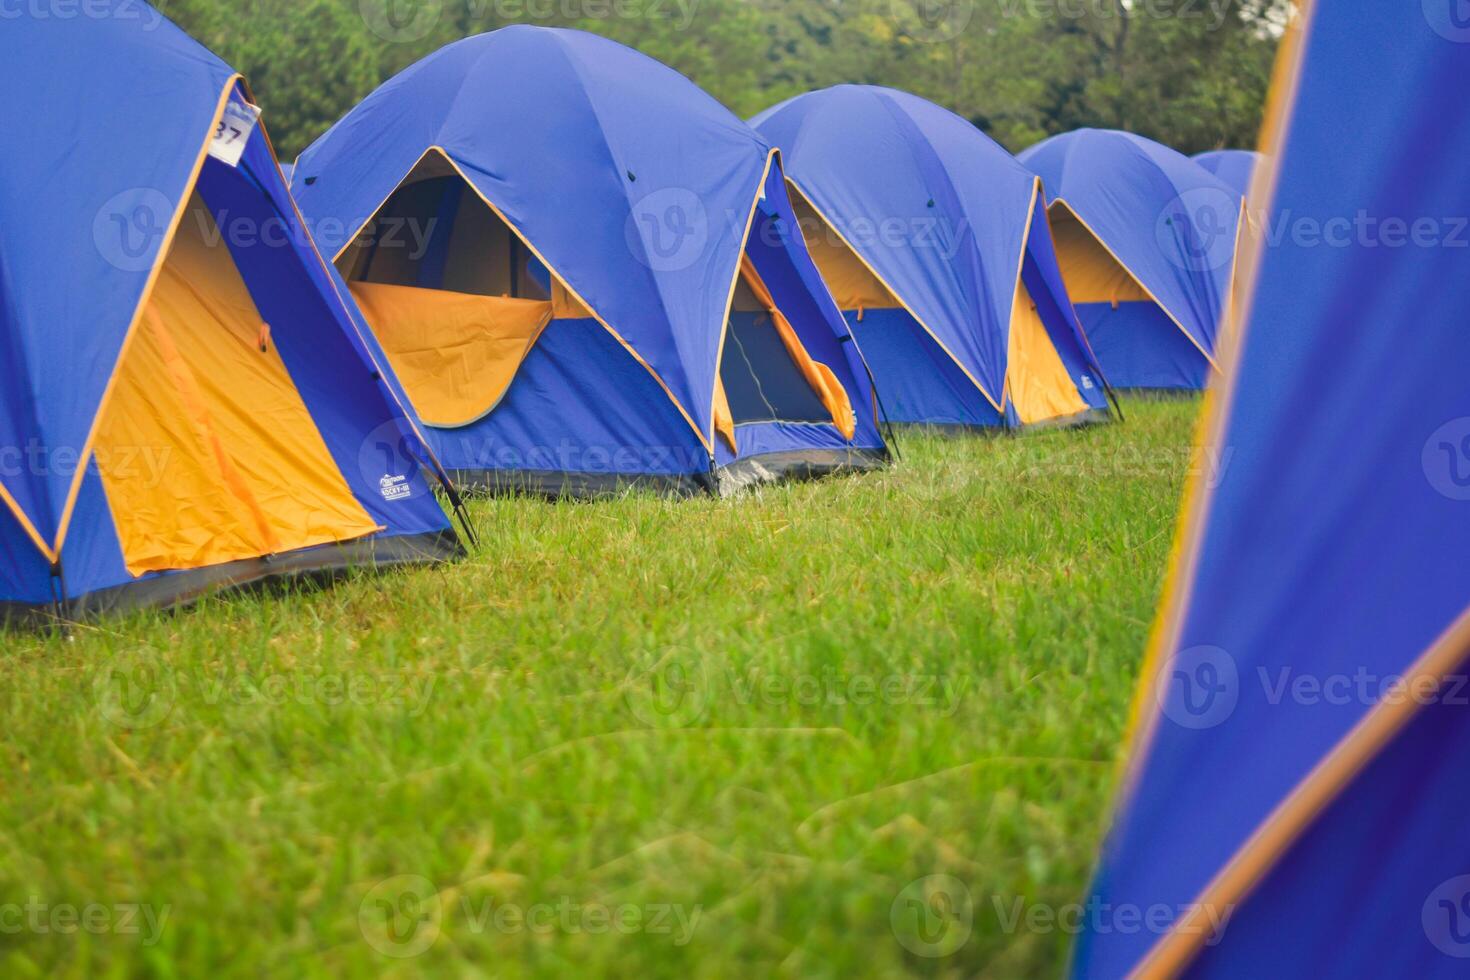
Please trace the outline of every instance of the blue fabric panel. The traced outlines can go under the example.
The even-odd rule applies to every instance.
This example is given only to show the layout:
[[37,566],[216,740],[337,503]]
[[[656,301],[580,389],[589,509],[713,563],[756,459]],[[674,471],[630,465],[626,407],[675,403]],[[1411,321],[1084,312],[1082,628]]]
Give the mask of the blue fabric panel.
[[1199,347],[1213,356],[1216,333],[1231,283],[1241,201],[1239,193],[1204,168],[1168,147],[1126,132],[1084,129],[1051,138],[1023,152],[1018,159],[1042,177],[1050,201],[1063,200],[1179,322]]
[[[1135,750],[1122,808],[1105,849],[1092,899],[1112,905],[1191,902],[1279,803],[1392,691],[1384,686],[1408,669],[1465,610],[1470,599],[1470,420],[1464,254],[1441,216],[1470,215],[1470,189],[1460,164],[1470,155],[1470,123],[1460,98],[1470,84],[1470,45],[1446,42],[1457,26],[1411,5],[1349,0],[1314,7],[1289,131],[1278,155],[1276,214],[1322,223],[1365,215],[1439,218],[1437,245],[1392,248],[1367,238],[1337,249],[1289,239],[1267,251],[1238,365],[1234,403],[1221,440],[1231,459],[1212,495],[1168,687],[1149,740]],[[1463,975],[1463,959],[1423,954],[1431,934],[1413,920],[1427,906],[1436,929],[1449,924],[1429,885],[1467,872],[1463,831],[1466,718],[1462,691],[1424,716],[1323,815],[1240,911],[1241,920],[1201,964],[1210,976],[1259,976],[1265,965],[1308,963],[1325,976],[1349,951],[1363,954],[1348,975]],[[1075,961],[1077,976],[1119,976],[1139,961],[1156,937],[1115,931],[1087,933]],[[1261,919],[1289,909],[1290,949],[1267,943],[1273,929]],[[1370,137],[1343,153],[1343,119]],[[1283,678],[1320,684],[1319,694],[1279,686]]]
[[872,370],[887,417],[891,422],[994,427],[1004,423],[999,413],[906,310],[899,309],[866,310],[860,322],[855,312],[847,314],[848,321]]
[[[51,601],[52,596],[48,563],[6,507],[0,507],[0,601],[14,601],[33,604]],[[7,465],[5,470],[7,477],[17,468]],[[7,458],[14,454],[7,453]]]
[[462,429],[425,429],[425,434],[444,465],[453,470],[520,470],[665,475],[709,472],[710,458],[657,382],[594,319],[552,321],[526,359],[499,406],[488,417]]
[[298,165],[300,202],[309,217],[358,227],[396,187],[430,146],[442,146],[486,199],[492,201],[582,297],[652,365],[704,433],[710,431],[715,370],[729,284],[741,256],[743,221],[730,219],[750,213],[769,154],[768,144],[707,94],[668,67],[609,40],[574,31],[518,26],[453,43],[411,67],[377,90],[303,154]]
[[[0,418],[0,446],[23,447],[34,440],[49,450],[78,451],[84,444],[170,219],[182,204],[191,171],[202,150],[231,70],[146,4],[135,0],[96,0],[82,17],[7,17],[0,36],[0,140],[0,285],[1,389],[10,392]],[[48,540],[54,540],[71,475],[54,470],[20,475],[5,483]]]
[[[776,422],[743,424],[737,427],[737,440],[741,459],[779,453],[806,450],[841,450],[854,448],[833,425],[815,425],[796,423]],[[734,460],[727,454],[720,462],[722,466]]]
[[1108,384],[1118,389],[1157,389],[1202,390],[1209,384],[1211,370],[1209,362],[1158,306],[1151,301],[1120,303],[1115,310],[1110,303],[1078,303],[1076,310]]
[[454,222],[466,189],[464,183],[457,179],[449,179],[443,189],[428,246],[420,268],[418,285],[425,288],[442,289],[450,242],[454,228]]
[[552,279],[549,271],[541,261],[533,255],[528,257],[526,269],[531,278],[537,285],[543,294],[552,295]]
[[1240,150],[1219,150],[1196,155],[1192,159],[1242,195],[1247,195],[1256,169],[1263,160],[1262,155],[1254,151]]
[[[127,568],[102,480],[95,462],[89,468],[83,483],[71,529],[62,556],[68,598],[74,599],[95,591],[125,584],[134,581]],[[129,459],[120,457],[115,465],[125,466],[141,480],[160,480],[159,470],[168,460],[159,457],[157,447],[143,448]]]

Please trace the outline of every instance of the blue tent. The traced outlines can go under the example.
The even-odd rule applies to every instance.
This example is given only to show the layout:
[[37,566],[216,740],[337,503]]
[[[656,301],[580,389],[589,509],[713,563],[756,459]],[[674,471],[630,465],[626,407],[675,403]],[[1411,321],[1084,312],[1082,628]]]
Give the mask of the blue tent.
[[1119,388],[1196,390],[1206,386],[1216,364],[1215,336],[1231,294],[1243,202],[1239,194],[1197,164],[1173,150],[1139,136],[1117,131],[1084,129],[1051,138],[1021,153],[1020,161],[1042,177],[1049,198],[1052,227],[1067,285],[1088,337],[1111,384]]
[[766,111],[752,122],[766,138],[782,149],[809,245],[874,374],[888,418],[896,422],[965,426],[1055,425],[1105,418],[1109,411],[1101,373],[1081,331],[1057,263],[1039,179],[968,122],[938,106],[907,93],[878,87],[846,85],[800,96]]
[[96,0],[83,18],[9,18],[0,38],[0,193],[0,616],[47,608],[65,615],[182,601],[209,588],[287,573],[336,569],[349,564],[446,558],[459,552],[458,541],[420,470],[410,424],[383,384],[300,221],[242,78],[146,5],[132,0]]
[[[1470,646],[1470,389],[1469,277],[1463,215],[1470,214],[1470,120],[1462,101],[1470,85],[1470,44],[1470,27],[1443,5],[1428,19],[1420,5],[1344,0],[1309,4],[1284,50],[1285,66],[1268,125],[1270,212],[1314,232],[1288,235],[1246,263],[1245,319],[1202,439],[1230,456],[1222,479],[1196,485],[1183,525],[1180,550],[1139,702],[1141,712],[1116,820],[1098,871],[1073,972],[1079,977],[1464,977],[1470,957],[1470,841],[1463,828],[1470,805],[1467,658]],[[1154,909],[1154,926],[1124,929],[1115,910]],[[1344,120],[1352,120],[1353,148],[1343,152]],[[1363,413],[1362,392],[1372,389],[1372,411]],[[1353,229],[1361,214],[1383,222]]]
[[632,483],[685,491],[726,491],[760,479],[877,466],[887,459],[867,370],[800,237],[776,151],[684,76],[624,46],[578,31],[515,26],[448,45],[387,82],[306,151],[297,164],[294,191],[317,228],[341,228],[334,256],[432,445],[460,483],[558,493],[595,493]]
[[1239,192],[1243,196],[1249,193],[1251,181],[1256,170],[1262,161],[1262,156],[1258,152],[1243,150],[1218,150],[1195,155],[1192,159],[1202,167]]

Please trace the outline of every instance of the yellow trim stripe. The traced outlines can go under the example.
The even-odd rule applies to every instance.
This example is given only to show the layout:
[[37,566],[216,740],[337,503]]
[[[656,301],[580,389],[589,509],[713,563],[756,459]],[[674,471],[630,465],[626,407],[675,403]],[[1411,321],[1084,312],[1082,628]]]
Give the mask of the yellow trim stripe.
[[[638,352],[556,269],[546,257],[466,175],[445,149],[437,145],[431,145],[402,179],[407,179],[429,153],[437,152],[465,182],[482,202],[496,214],[526,247],[562,284],[576,301],[589,311],[593,317],[655,380],[695,434],[708,453],[713,454],[712,440],[707,438],[689,413],[655,369]],[[371,217],[345,238],[347,242],[334,258],[335,263],[372,219]],[[373,213],[374,218],[391,197],[391,193]],[[394,187],[394,192],[403,184],[401,179]]]
[[892,295],[909,314],[976,387],[989,403],[999,412],[1004,413],[1003,407],[940,339],[902,296],[868,261],[851,243],[828,217],[821,210],[793,178],[787,176],[788,185],[795,190],[812,210],[865,267]]
[[91,424],[61,516],[52,554],[59,557],[63,549],[103,417],[120,375],[120,370],[133,341],[184,214],[213,141],[215,122],[220,119],[237,84],[243,80],[243,76],[235,73],[225,84],[207,134],[180,197],[179,201],[137,305]]
[[723,355],[735,297],[739,284],[746,246],[753,228],[754,220],[775,160],[779,151],[773,148],[767,157],[754,200],[751,205],[741,240],[721,325],[716,358],[713,388],[711,392],[711,419],[710,442],[714,439],[714,409],[720,393]]
[[[1062,206],[1081,224],[1101,247],[1105,250],[1145,293],[1175,324],[1191,343],[1206,359],[1216,372],[1221,372],[1215,357],[1205,350],[1184,327],[1178,317],[1158,298],[1111,248],[1107,243],[1064,198],[1056,198],[1049,204],[1049,209]],[[1224,298],[1226,312],[1228,313],[1229,297]],[[1065,268],[1063,274],[1065,279]]]
[[1,481],[0,483],[0,502],[4,503],[14,516],[32,542],[49,562],[54,563],[56,559],[55,554],[47,544],[31,520]]
[[[1301,837],[1308,827],[1417,715],[1421,699],[1387,699],[1370,710],[1296,788],[1285,798],[1209,884],[1189,913],[1179,919],[1132,975],[1141,978],[1174,977],[1183,971],[1211,935],[1212,916],[1241,902]],[[1439,683],[1461,667],[1470,653],[1470,610],[1466,610],[1403,676],[1406,690],[1419,690],[1418,684]]]

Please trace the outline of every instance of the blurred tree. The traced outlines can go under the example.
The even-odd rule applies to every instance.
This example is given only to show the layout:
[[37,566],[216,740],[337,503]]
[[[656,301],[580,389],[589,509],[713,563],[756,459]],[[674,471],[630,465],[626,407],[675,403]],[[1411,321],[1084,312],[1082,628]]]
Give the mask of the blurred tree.
[[1220,146],[1254,146],[1278,41],[1292,0],[679,0],[160,0],[160,8],[249,76],[282,156],[289,160],[379,83],[440,46],[465,36],[520,22],[581,28],[632,46],[686,74],[743,118],[804,91],[845,82],[880,84],[908,90],[953,109],[1014,151],[1052,134],[1083,126],[1127,128],[1191,153]]

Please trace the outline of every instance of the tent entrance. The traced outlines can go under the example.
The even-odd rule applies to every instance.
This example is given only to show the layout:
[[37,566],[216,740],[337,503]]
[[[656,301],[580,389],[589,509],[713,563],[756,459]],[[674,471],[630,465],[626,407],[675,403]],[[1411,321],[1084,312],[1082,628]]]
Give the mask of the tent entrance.
[[842,310],[862,312],[871,309],[901,309],[904,305],[879,279],[857,254],[817,212],[801,192],[792,185],[792,205],[808,249],[819,271]]
[[1057,256],[1070,297],[1074,304],[1095,303],[1109,303],[1115,308],[1122,303],[1154,301],[1136,279],[1106,248],[1064,203],[1058,202],[1048,212]]
[[1063,201],[1058,201],[1048,210],[1058,259],[1069,294],[1096,358],[1114,388],[1198,391],[1207,385],[1213,364],[1169,311],[1162,307]]
[[773,317],[757,298],[746,277],[742,275],[732,308],[721,367],[721,378],[735,424],[781,421],[831,423],[831,415],[803,374],[775,325]]
[[1031,425],[1054,419],[1080,415],[1090,410],[1058,353],[1036,304],[1024,281],[1018,280],[1013,303],[1009,337],[1005,396],[1014,407],[1019,423]]
[[[1001,401],[1003,406],[1009,399],[1021,424],[1028,425],[1086,413],[1089,408],[1059,355],[1036,303],[1022,279],[1018,276],[1008,331],[1007,375]],[[869,310],[907,309],[799,192],[793,195],[794,205],[810,251],[841,309],[855,314],[860,324]],[[869,331],[863,340],[870,350],[891,342],[892,337],[875,337]],[[955,358],[936,343],[930,356]],[[916,318],[911,321],[916,329],[923,330]],[[885,324],[890,328],[895,325],[885,317]]]
[[195,192],[119,367],[112,395],[99,422],[95,456],[128,571],[135,576],[162,571],[195,569],[369,536],[380,531],[349,489],[269,336],[269,332],[204,200]]
[[535,343],[553,320],[591,317],[511,229],[441,155],[426,156],[336,262],[423,424],[439,428],[462,428],[483,419],[499,405]]
[[744,258],[733,298],[720,365],[719,389],[716,399],[716,428],[734,450],[734,426],[775,422],[835,425],[850,439],[852,435],[854,413],[845,388],[828,366],[812,359],[793,326],[779,308],[748,255]]

